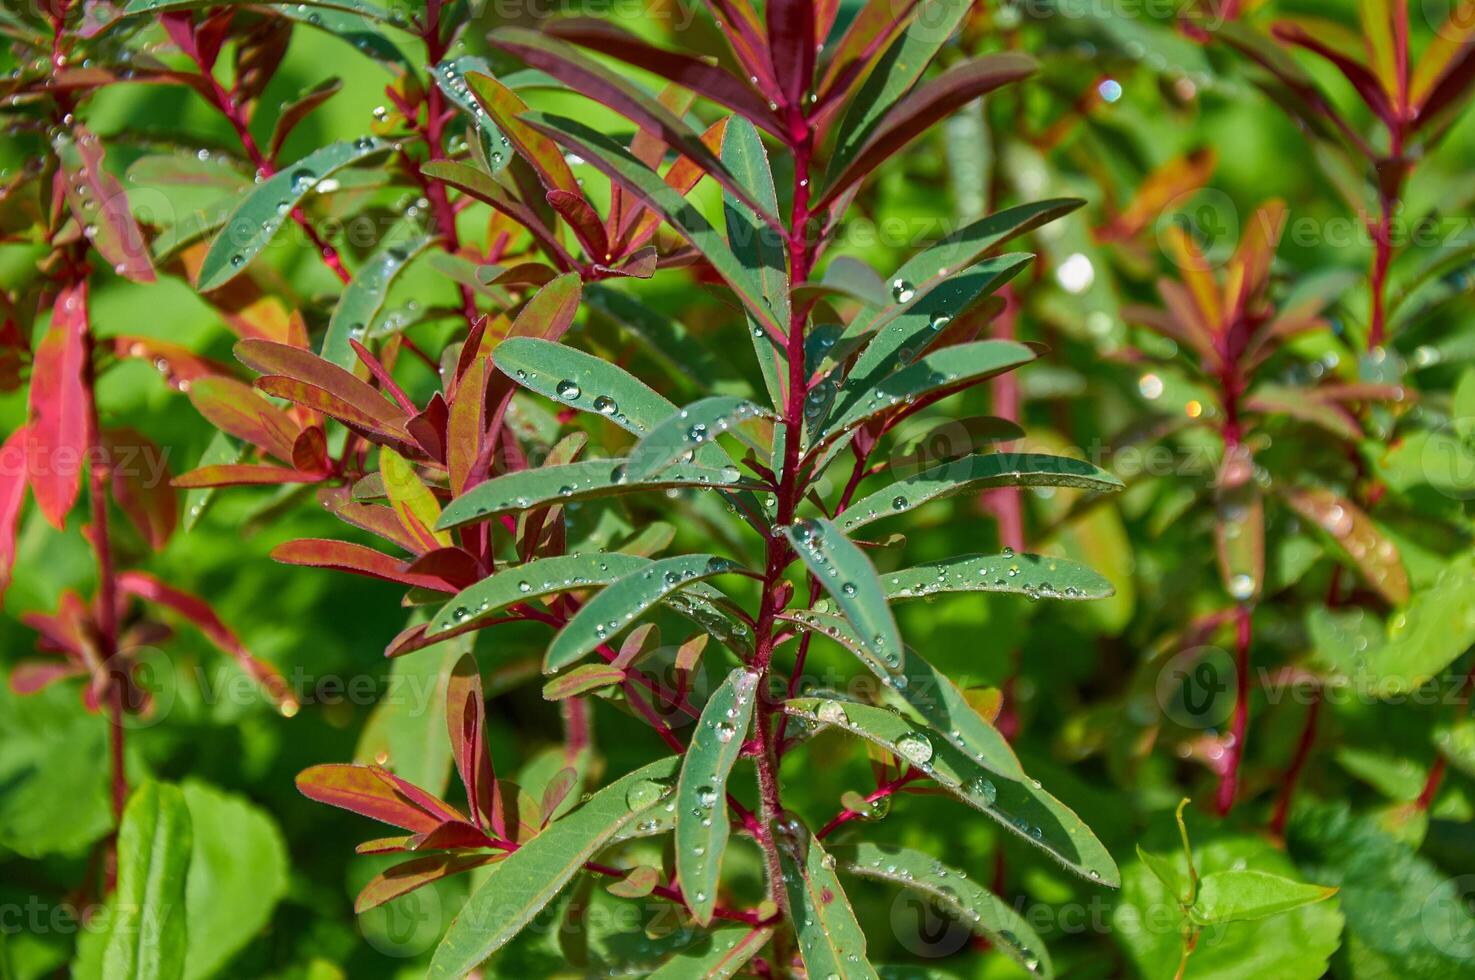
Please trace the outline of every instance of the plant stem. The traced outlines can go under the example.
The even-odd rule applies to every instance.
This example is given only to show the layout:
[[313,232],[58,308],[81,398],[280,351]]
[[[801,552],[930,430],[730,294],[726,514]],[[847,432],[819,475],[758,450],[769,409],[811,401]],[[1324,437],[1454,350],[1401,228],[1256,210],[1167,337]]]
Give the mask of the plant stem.
[[1277,836],[1282,836],[1297,783],[1313,748],[1321,704],[1321,692],[1318,688],[1309,707],[1302,732],[1292,762],[1283,779],[1283,786],[1270,825],[1270,830]]
[[[1415,802],[1416,809],[1427,812],[1435,801],[1446,772],[1447,761],[1444,755],[1437,755],[1432,765],[1424,786]],[[1473,662],[1456,696],[1456,703],[1463,699],[1467,704],[1471,693],[1475,688],[1475,662]]]
[[1249,712],[1250,647],[1252,636],[1251,610],[1248,604],[1240,603],[1235,610],[1236,630],[1236,696],[1227,751],[1230,755],[1225,763],[1218,789],[1216,802],[1219,816],[1227,816],[1233,806],[1238,790],[1240,765],[1243,759]]

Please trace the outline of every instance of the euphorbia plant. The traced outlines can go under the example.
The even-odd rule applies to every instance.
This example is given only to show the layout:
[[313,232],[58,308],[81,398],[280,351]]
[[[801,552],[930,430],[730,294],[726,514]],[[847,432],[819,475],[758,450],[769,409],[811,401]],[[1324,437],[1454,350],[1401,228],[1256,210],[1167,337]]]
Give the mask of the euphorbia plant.
[[[1040,351],[1010,340],[978,340],[987,298],[1029,262],[1026,254],[994,254],[1001,242],[1072,210],[1077,201],[1025,204],[976,221],[919,251],[885,279],[855,263],[825,264],[855,191],[890,154],[956,107],[1029,74],[1030,61],[1015,54],[983,57],[920,80],[968,4],[925,2],[895,18],[881,8],[859,17],[819,63],[814,55],[834,13],[803,2],[770,4],[763,22],[745,5],[715,8],[737,73],[584,20],[492,33],[493,45],[631,119],[640,130],[630,147],[570,117],[533,110],[479,64],[461,58],[437,72],[452,100],[468,106],[478,130],[463,160],[431,159],[420,169],[526,229],[542,257],[479,278],[513,293],[509,308],[478,318],[439,358],[440,390],[418,405],[396,384],[391,366],[350,335],[347,345],[364,376],[289,341],[248,340],[236,348],[261,390],[342,423],[352,434],[337,459],[299,451],[310,432],[245,390],[197,402],[236,434],[297,471],[259,464],[204,467],[180,478],[184,485],[353,477],[353,491],[323,498],[339,515],[410,553],[408,559],[329,540],[285,544],[277,557],[396,580],[441,609],[389,645],[395,656],[504,623],[536,621],[556,630],[543,661],[548,699],[611,702],[650,721],[665,755],[608,783],[561,817],[558,808],[581,774],[572,767],[531,826],[500,809],[517,791],[494,778],[479,738],[481,701],[469,663],[451,704],[453,741],[470,802],[463,813],[381,768],[314,768],[301,777],[305,793],[412,830],[415,836],[371,849],[433,851],[378,878],[360,900],[368,906],[438,877],[496,862],[436,949],[431,975],[461,976],[498,951],[582,870],[621,877],[620,890],[672,900],[699,925],[735,921],[695,961],[726,975],[750,959],[763,974],[875,975],[836,870],[848,870],[955,897],[973,928],[1036,974],[1052,972],[1042,940],[1005,903],[981,887],[948,893],[949,870],[920,854],[828,840],[895,795],[942,790],[1101,886],[1119,880],[1115,862],[1077,816],[1025,773],[1006,740],[960,688],[904,643],[889,604],[915,596],[968,590],[1081,600],[1110,593],[1101,577],[1065,558],[973,553],[881,574],[862,530],[960,492],[1013,485],[1115,490],[1114,477],[1076,459],[1028,453],[967,452],[903,477],[872,461],[891,429],[919,410],[1035,360]],[[695,263],[743,312],[726,327],[751,336],[766,397],[712,393],[680,408],[618,365],[580,348],[577,315],[598,280]],[[612,544],[574,514],[658,491],[717,496],[757,537],[732,553],[658,555],[668,542]],[[851,736],[876,758],[876,790],[844,799],[833,819],[808,828],[784,807],[781,762],[827,728]],[[245,267],[293,199],[275,176],[247,196],[205,257],[200,277],[220,287]],[[691,97],[672,89],[656,101],[582,51],[581,44],[630,63],[733,112],[700,137],[681,116]],[[816,636],[844,647],[880,681],[853,692],[807,689],[804,664]],[[722,858],[733,826],[761,849],[767,898],[751,909],[729,905]],[[653,674],[642,620],[668,609],[698,628],[677,657],[674,685]],[[669,833],[677,843],[668,868],[621,870],[594,860],[618,838]],[[594,165],[613,185],[606,214],[568,174],[565,152]],[[720,229],[683,196],[705,175],[723,189]],[[517,425],[542,402],[561,413],[553,426]],[[699,670],[723,679],[703,701],[688,678]],[[822,490],[831,467],[848,468],[841,492]],[[666,720],[673,711],[696,719],[687,739]],[[770,168],[769,148],[785,159],[782,196]],[[659,221],[682,239],[646,244]],[[561,244],[560,221],[577,240],[582,259]],[[753,767],[754,791],[739,790],[740,765]],[[579,412],[606,445],[596,454]]]

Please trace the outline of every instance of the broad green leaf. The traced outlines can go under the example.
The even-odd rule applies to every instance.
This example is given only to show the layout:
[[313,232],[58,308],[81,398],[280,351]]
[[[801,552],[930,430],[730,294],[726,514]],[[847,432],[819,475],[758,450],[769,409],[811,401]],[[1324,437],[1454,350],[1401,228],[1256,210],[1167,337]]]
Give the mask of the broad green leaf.
[[1052,598],[1082,600],[1110,597],[1114,591],[1111,583],[1090,568],[1068,559],[1032,554],[1007,552],[999,555],[959,555],[929,565],[883,574],[882,580],[888,599],[895,600],[954,592],[976,591],[1021,594],[1034,598]]
[[252,941],[270,921],[275,905],[286,893],[288,882],[288,859],[286,845],[274,819],[264,810],[242,798],[202,783],[188,782],[183,787],[190,814],[193,842],[187,889],[189,949],[185,974],[187,980],[198,980],[218,974],[235,953]]
[[569,118],[533,111],[521,117],[533,128],[550,136],[580,155],[623,188],[660,215],[704,256],[758,322],[779,331],[774,314],[765,301],[763,287],[733,253],[723,235],[713,228],[691,202],[663,181],[660,176],[636,158],[623,146],[606,134]]
[[191,852],[190,814],[183,794],[176,786],[149,781],[134,791],[125,809],[117,840],[117,885],[104,964],[105,976],[122,980],[176,980],[184,975],[187,940],[186,903],[185,896]]
[[484,58],[474,55],[464,55],[457,58],[441,62],[432,73],[435,82],[444,94],[472,120],[484,148],[486,160],[494,174],[502,170],[511,159],[509,142],[491,116],[471,92],[466,79],[467,73],[473,72],[494,77],[490,63]]
[[437,650],[392,659],[385,692],[364,722],[354,754],[355,762],[384,766],[405,780],[436,796],[443,795],[448,784],[452,761],[452,747],[446,736],[446,702],[449,680],[458,663],[471,652],[470,639],[446,645]]
[[321,181],[343,168],[389,150],[389,143],[370,137],[330,144],[287,166],[252,189],[236,208],[211,245],[200,268],[196,288],[202,292],[209,292],[232,280],[272,239],[289,218],[290,213]]
[[710,924],[716,901],[722,862],[730,831],[726,797],[727,780],[745,741],[754,706],[759,675],[742,667],[734,669],[706,702],[683,759],[676,797],[675,851],[677,876],[692,914],[704,927]]
[[638,482],[653,476],[682,457],[695,458],[695,453],[735,427],[757,418],[773,418],[771,412],[743,398],[719,395],[703,399],[673,413],[643,436],[629,454],[627,466],[627,479]]
[[693,944],[677,953],[649,975],[649,980],[726,980],[736,975],[748,961],[766,945],[772,934],[772,928],[754,928],[738,925],[711,930]]
[[888,882],[923,894],[953,914],[976,933],[987,938],[998,949],[1025,967],[1031,974],[1046,978],[1053,977],[1053,967],[1044,942],[1024,918],[986,887],[963,872],[946,866],[930,855],[907,848],[869,843],[835,847],[831,853],[842,873]]
[[834,601],[872,655],[893,671],[900,668],[904,654],[899,631],[874,567],[858,546],[827,519],[817,518],[785,527],[784,532],[798,556]]
[[0,684],[0,786],[0,847],[21,857],[39,859],[49,854],[79,855],[113,828],[107,792],[108,769],[105,725],[83,709],[73,685],[57,684],[26,697],[16,692],[10,683]]
[[931,352],[879,381],[868,390],[850,390],[837,403],[830,417],[815,438],[816,445],[833,440],[874,417],[924,396],[938,397],[1005,372],[1035,359],[1036,353],[1028,347],[1011,341],[985,340],[960,345]]
[[827,183],[842,172],[880,125],[888,111],[906,94],[953,32],[972,5],[970,0],[924,0],[916,6],[911,22],[884,52],[849,103],[849,107],[839,127],[839,135],[827,171]]
[[[724,193],[724,217],[728,243],[738,260],[756,280],[763,298],[773,312],[773,321],[787,328],[791,318],[786,245],[776,230],[760,221],[750,209],[730,193]],[[745,119],[733,117],[724,133],[720,156],[737,181],[747,188],[750,196],[770,213],[779,213],[773,176],[765,150],[755,127]],[[748,313],[748,326],[766,388],[775,408],[782,408],[786,403],[788,372],[786,352],[763,326],[763,321]]]
[[785,888],[803,963],[809,977],[842,980],[878,977],[867,959],[865,935],[855,918],[854,912],[834,870],[835,861],[827,855],[822,844],[806,829],[799,829],[805,838],[782,842],[780,853]]
[[387,237],[391,240],[371,254],[344,289],[334,310],[320,348],[321,357],[351,371],[359,361],[349,343],[350,339],[363,341],[384,305],[390,286],[411,261],[429,247],[436,240],[430,235],[412,234],[404,238],[399,230],[395,230]]
[[445,604],[433,618],[426,632],[428,637],[453,630],[467,630],[496,617],[508,607],[523,602],[569,591],[605,585],[650,563],[648,559],[621,553],[592,553],[539,558],[522,565],[506,567],[466,588]]
[[556,637],[545,655],[543,668],[546,673],[552,673],[580,659],[611,639],[637,617],[670,594],[705,579],[739,570],[739,565],[729,560],[711,555],[699,554],[663,559],[631,572],[614,581],[586,603],[569,621]]
[[476,486],[450,502],[441,515],[438,528],[444,530],[489,518],[497,514],[521,511],[551,503],[567,503],[616,494],[682,487],[711,488],[748,488],[736,466],[715,469],[689,464],[678,464],[645,481],[632,481],[627,478],[624,458],[586,461],[508,473]]
[[1357,689],[1381,698],[1403,695],[1436,676],[1475,643],[1475,553],[1466,552],[1446,563],[1433,583],[1415,592],[1406,609],[1394,613],[1385,623],[1363,610],[1334,610],[1318,607],[1310,611],[1307,625],[1317,659],[1348,677]]
[[913,708],[934,731],[947,733],[955,746],[979,765],[1008,779],[1023,780],[1025,775],[1015,754],[1002,734],[970,704],[966,696],[946,674],[936,669],[914,650],[903,649],[900,663],[896,666],[878,659],[862,644],[849,623],[839,617],[817,611],[798,611],[780,617],[800,627],[825,636],[843,646],[852,653],[903,702]]
[[517,337],[504,341],[493,350],[492,359],[499,369],[523,387],[575,409],[601,415],[630,432],[643,435],[677,411],[678,407],[617,365],[575,348],[536,338]]
[[1185,902],[1190,898],[1189,887],[1173,861],[1146,850],[1139,843],[1135,848],[1139,859],[1143,864],[1169,891],[1174,896]]
[[792,716],[813,723],[838,727],[893,754],[922,771],[957,798],[990,817],[1023,840],[1045,851],[1067,868],[1096,883],[1115,887],[1121,881],[1117,866],[1106,849],[1075,813],[1028,779],[1008,779],[986,769],[940,734],[930,733],[883,707],[825,698],[802,698],[787,701],[784,710]]
[[1327,899],[1336,893],[1337,889],[1306,883],[1263,871],[1240,869],[1215,872],[1201,877],[1196,900],[1190,910],[1190,915],[1197,924],[1204,925],[1261,919]]
[[1089,463],[1072,458],[1029,453],[998,452],[964,457],[944,463],[894,483],[852,503],[841,519],[841,525],[849,532],[880,519],[911,511],[927,503],[962,492],[1009,486],[1054,486],[1113,492],[1122,488],[1121,480]]
[[432,958],[427,975],[430,980],[460,980],[519,933],[556,896],[583,865],[612,837],[669,796],[679,760],[672,756],[646,766],[619,779],[594,794],[579,807],[538,834],[496,865],[454,919]]
[[986,260],[939,283],[924,300],[912,300],[876,332],[861,352],[843,383],[838,401],[842,411],[866,395],[884,378],[918,358],[955,318],[967,312],[981,297],[993,293],[1017,275],[1033,259],[1029,254],[1011,253]]

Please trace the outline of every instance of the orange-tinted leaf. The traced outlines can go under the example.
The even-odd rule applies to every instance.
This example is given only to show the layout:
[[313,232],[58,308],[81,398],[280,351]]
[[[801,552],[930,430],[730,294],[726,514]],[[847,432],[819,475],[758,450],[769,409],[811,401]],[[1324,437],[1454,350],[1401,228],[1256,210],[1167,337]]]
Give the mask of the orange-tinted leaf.
[[1363,511],[1348,500],[1324,488],[1296,488],[1284,494],[1288,504],[1304,518],[1322,529],[1354,563],[1366,581],[1394,606],[1401,606],[1409,602],[1410,584],[1396,546]]
[[292,469],[267,465],[237,464],[221,464],[200,467],[175,477],[171,483],[175,488],[190,489],[216,487],[254,485],[270,485],[319,482],[322,478],[321,474],[305,473]]
[[151,440],[130,427],[105,432],[102,439],[113,498],[152,549],[158,551],[166,544],[178,523],[177,497],[171,484],[165,453]]
[[257,447],[284,462],[292,462],[294,445],[299,434],[299,427],[288,414],[268,401],[246,384],[226,375],[199,379],[189,387],[188,396],[197,410],[214,426]]
[[378,874],[366,884],[355,899],[354,908],[355,914],[361,914],[435,881],[498,861],[506,855],[498,852],[479,854],[463,854],[420,857],[394,866]]
[[456,767],[466,791],[469,807],[478,823],[495,828],[495,818],[500,809],[496,803],[497,788],[489,749],[485,739],[485,703],[480,674],[475,658],[469,653],[461,658],[448,681],[446,702],[448,729]]
[[300,792],[310,799],[333,806],[416,833],[430,832],[444,822],[442,817],[427,810],[380,776],[372,767],[360,765],[324,764],[311,767],[298,775],[296,784]]
[[326,539],[299,539],[278,544],[269,555],[273,560],[286,564],[333,569],[414,587],[449,593],[459,591],[456,586],[436,576],[412,573],[406,570],[402,560],[356,543]]
[[59,137],[54,145],[63,169],[57,179],[64,181],[68,204],[85,237],[119,275],[141,283],[153,283],[156,278],[146,241],[131,212],[127,198],[120,183],[105,170],[103,146],[94,134],[79,125],[70,134]]

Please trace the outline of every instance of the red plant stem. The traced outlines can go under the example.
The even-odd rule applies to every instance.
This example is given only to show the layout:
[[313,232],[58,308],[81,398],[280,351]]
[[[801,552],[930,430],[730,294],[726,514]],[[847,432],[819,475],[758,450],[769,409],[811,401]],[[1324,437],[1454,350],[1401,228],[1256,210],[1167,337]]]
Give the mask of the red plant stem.
[[[872,793],[865,797],[865,802],[874,803],[894,795],[907,785],[924,778],[924,773],[909,768],[905,773],[877,787]],[[845,808],[838,813],[815,834],[818,839],[823,839],[841,826],[853,820],[865,818],[866,814]]]
[[[1447,763],[1445,756],[1437,755],[1432,765],[1424,786],[1415,802],[1416,809],[1425,812],[1429,810],[1436,798],[1446,773]],[[1475,662],[1473,662],[1456,696],[1457,703],[1462,699],[1468,702],[1470,694],[1475,688]]]
[[1313,748],[1321,704],[1321,690],[1317,689],[1309,706],[1303,729],[1291,764],[1283,778],[1283,784],[1270,825],[1271,832],[1277,836],[1282,836],[1297,783]]
[[1248,723],[1249,707],[1250,646],[1252,637],[1251,611],[1248,604],[1240,603],[1236,608],[1236,695],[1229,740],[1225,750],[1230,754],[1224,766],[1217,793],[1216,803],[1219,816],[1227,816],[1233,806],[1238,790],[1240,766],[1243,758]]

